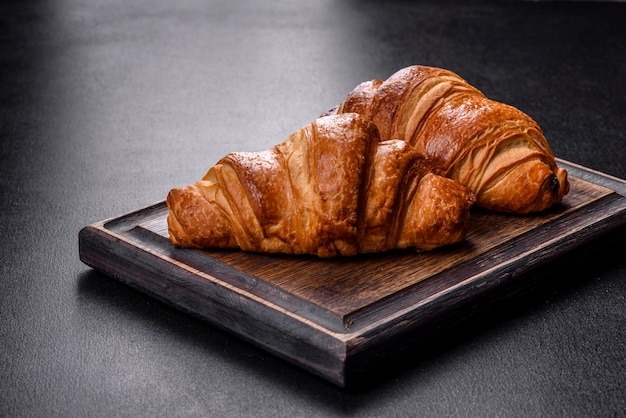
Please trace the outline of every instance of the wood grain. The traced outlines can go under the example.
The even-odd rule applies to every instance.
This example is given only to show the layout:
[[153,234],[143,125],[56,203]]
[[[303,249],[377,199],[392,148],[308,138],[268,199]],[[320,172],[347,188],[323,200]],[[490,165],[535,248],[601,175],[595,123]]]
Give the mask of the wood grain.
[[561,205],[539,215],[517,216],[498,214],[478,210],[473,211],[470,231],[464,243],[429,252],[395,251],[374,255],[327,259],[310,256],[267,255],[231,250],[201,251],[176,248],[167,239],[166,206],[161,202],[133,213],[97,223],[84,228],[79,235],[79,253],[83,262],[151,295],[238,335],[292,362],[341,386],[345,385],[348,375],[366,372],[368,367],[401,347],[395,341],[410,338],[412,332],[463,306],[486,291],[491,290],[611,229],[626,223],[626,203],[624,182],[566,162],[562,162],[571,174],[571,190]]

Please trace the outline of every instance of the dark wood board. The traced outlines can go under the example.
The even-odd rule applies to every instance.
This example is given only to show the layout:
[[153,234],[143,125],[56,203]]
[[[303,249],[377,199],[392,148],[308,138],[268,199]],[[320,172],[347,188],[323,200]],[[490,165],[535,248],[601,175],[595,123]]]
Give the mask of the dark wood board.
[[167,207],[161,202],[134,212],[87,226],[79,232],[79,256],[84,263],[181,310],[200,317],[340,386],[401,351],[404,343],[442,317],[465,309],[469,303],[480,303],[480,296],[511,283],[518,287],[525,284],[512,281],[540,265],[626,223],[626,182],[565,161],[558,162],[570,172],[571,190],[563,203],[540,215],[514,216],[473,210],[470,232],[463,243],[430,252],[395,251],[374,255],[327,259],[310,256],[267,255],[231,250],[199,251],[174,247],[167,238]]

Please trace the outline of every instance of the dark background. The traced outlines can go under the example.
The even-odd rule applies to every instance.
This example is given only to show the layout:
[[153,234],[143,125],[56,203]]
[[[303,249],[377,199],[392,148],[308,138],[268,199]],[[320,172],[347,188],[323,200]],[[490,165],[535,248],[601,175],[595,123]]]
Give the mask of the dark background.
[[387,77],[406,65],[423,64],[452,69],[492,98],[518,107],[538,120],[558,157],[625,179],[626,82],[626,4],[601,2],[295,1],[106,1],[0,2],[0,215],[1,260],[0,281],[0,416],[416,416],[618,416],[626,411],[626,288],[625,231],[623,227],[532,273],[533,291],[496,305],[434,339],[386,373],[373,374],[357,388],[341,390],[221,331],[155,301],[83,265],[78,259],[78,231],[86,225],[162,201],[170,188],[193,183],[224,154],[234,151],[266,149],[336,104],[360,81]]

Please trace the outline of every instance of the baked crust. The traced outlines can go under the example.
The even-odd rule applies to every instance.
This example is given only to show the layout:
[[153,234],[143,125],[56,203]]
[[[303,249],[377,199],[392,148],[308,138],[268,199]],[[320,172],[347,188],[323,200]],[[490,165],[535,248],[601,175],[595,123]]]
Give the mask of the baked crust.
[[170,191],[167,198],[169,238],[175,245],[198,248],[220,247],[259,252],[298,254],[314,254],[322,257],[343,256],[384,251],[396,248],[412,248],[428,250],[460,241],[464,238],[469,222],[469,210],[474,201],[473,193],[461,184],[433,173],[429,164],[402,140],[381,141],[377,128],[371,121],[355,113],[343,113],[319,118],[291,135],[283,142],[265,151],[249,153],[232,153],[223,158],[196,184]]
[[379,129],[381,139],[402,139],[409,143],[414,150],[423,155],[437,168],[437,172],[470,187],[476,195],[477,205],[487,209],[520,214],[542,211],[559,202],[569,190],[566,170],[558,167],[551,149],[538,124],[529,116],[514,107],[488,99],[484,94],[451,71],[427,66],[412,66],[400,70],[385,80],[374,80],[362,83],[354,89],[337,109],[337,113],[356,112],[372,120]]

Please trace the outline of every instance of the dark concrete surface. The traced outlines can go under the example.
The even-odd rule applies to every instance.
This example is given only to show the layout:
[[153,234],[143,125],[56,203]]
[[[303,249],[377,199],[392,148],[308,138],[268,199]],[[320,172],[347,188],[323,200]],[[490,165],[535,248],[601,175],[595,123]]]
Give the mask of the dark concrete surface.
[[385,77],[411,63],[438,66],[456,71],[490,97],[518,107],[538,120],[558,157],[626,179],[626,28],[626,4],[594,2],[305,1],[110,1],[41,1],[0,3],[0,240],[0,416],[220,416],[306,417],[327,416],[617,416],[625,414],[626,372],[626,231],[620,229],[533,273],[539,284],[534,291],[475,315],[463,327],[446,332],[387,373],[376,373],[356,389],[339,389],[215,328],[168,307],[89,268],[79,261],[77,233],[83,226],[164,200],[169,189],[194,182],[218,159],[230,151],[266,149],[339,102],[360,81]]

